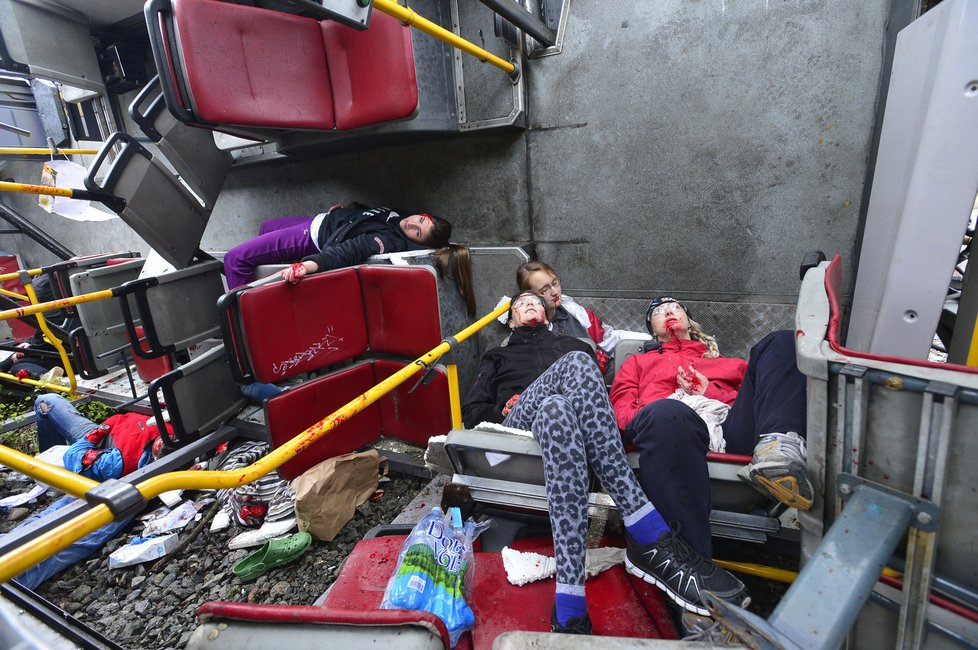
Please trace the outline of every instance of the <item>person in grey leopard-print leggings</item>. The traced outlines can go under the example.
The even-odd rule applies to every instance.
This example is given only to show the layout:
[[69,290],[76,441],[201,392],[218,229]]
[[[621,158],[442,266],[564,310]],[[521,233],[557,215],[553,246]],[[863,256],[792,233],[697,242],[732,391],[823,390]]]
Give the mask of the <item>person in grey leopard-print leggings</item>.
[[585,543],[587,530],[588,466],[594,470],[623,513],[627,534],[626,569],[659,587],[684,608],[706,614],[700,599],[700,586],[726,597],[742,600],[745,590],[741,582],[693,551],[672,531],[643,492],[627,463],[609,397],[589,346],[575,338],[553,334],[548,330],[545,305],[539,295],[525,292],[512,299],[509,324],[512,332],[507,345],[488,351],[480,363],[472,389],[463,408],[463,421],[470,428],[485,420],[532,431],[542,450],[549,512],[554,538],[557,579],[552,629],[563,633],[590,634],[592,628],[586,605],[584,582]]
[[625,515],[626,525],[654,511],[627,462],[603,379],[594,361],[584,352],[575,351],[562,356],[521,394],[513,409],[504,420],[503,425],[532,431],[542,450],[549,507],[554,536],[558,591],[583,594],[585,543],[587,531],[588,465],[596,473],[602,485]]

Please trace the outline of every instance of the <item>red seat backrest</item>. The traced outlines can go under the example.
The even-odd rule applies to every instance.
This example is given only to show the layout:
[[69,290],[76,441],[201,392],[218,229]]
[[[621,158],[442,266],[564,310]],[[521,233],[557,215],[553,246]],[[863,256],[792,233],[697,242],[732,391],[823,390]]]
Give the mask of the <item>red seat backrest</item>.
[[321,22],[321,36],[325,51],[332,92],[337,130],[344,130],[413,117],[418,105],[418,93],[411,30],[395,19],[378,11],[373,11],[368,30],[358,31],[335,22],[325,21]]
[[364,318],[359,281],[355,269],[348,268],[309,276],[295,286],[280,281],[248,289],[240,293],[237,308],[244,341],[251,367],[257,381],[273,383],[363,354],[367,348],[366,324]]
[[173,11],[186,80],[190,88],[192,106],[199,119],[219,124],[291,129],[332,129],[335,124],[332,96],[319,23],[315,19],[269,10],[214,0],[173,0]]
[[368,344],[371,351],[413,357],[418,357],[435,347],[441,340],[441,334],[436,277],[430,268],[421,266],[401,267],[382,265],[366,265],[358,267],[367,325]]

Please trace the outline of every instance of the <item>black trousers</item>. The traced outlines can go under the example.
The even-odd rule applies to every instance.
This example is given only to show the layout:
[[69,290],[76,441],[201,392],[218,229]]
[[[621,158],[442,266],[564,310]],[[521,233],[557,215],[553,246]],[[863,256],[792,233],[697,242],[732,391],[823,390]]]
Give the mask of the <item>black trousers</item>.
[[[705,423],[693,410],[678,400],[662,398],[643,407],[628,426],[626,434],[638,448],[640,458],[639,481],[647,495],[668,522],[678,522],[682,536],[702,555],[712,558],[712,542],[709,523],[711,504],[709,476],[705,457],[709,444],[709,434]],[[795,431],[804,437],[806,430],[806,379],[797,368],[793,331],[779,331],[768,335],[752,348],[744,380],[723,427],[727,453],[751,454],[759,437],[766,433]]]

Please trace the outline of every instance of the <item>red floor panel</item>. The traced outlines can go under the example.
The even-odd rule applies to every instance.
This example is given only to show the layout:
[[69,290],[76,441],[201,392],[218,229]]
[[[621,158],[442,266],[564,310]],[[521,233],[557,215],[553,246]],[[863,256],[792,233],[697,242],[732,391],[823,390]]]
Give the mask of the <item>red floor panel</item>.
[[[471,605],[478,622],[470,635],[463,636],[458,647],[471,647],[488,650],[498,635],[510,630],[549,631],[555,583],[553,579],[535,582],[521,587],[511,585],[507,580],[500,553],[477,553]],[[603,573],[587,582],[588,604],[595,634],[602,635],[648,638],[677,638],[660,592],[641,581],[632,581],[620,565]],[[364,540],[357,545],[330,591],[325,605],[332,608],[365,610],[378,607],[388,580],[396,565],[398,552],[405,538],[400,536]],[[550,554],[552,549],[535,543],[520,548]]]

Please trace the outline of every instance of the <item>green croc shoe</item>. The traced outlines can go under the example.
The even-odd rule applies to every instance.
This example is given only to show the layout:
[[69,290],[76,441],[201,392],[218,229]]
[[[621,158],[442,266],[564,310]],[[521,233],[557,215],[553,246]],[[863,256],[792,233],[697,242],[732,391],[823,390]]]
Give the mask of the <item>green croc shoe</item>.
[[236,577],[243,582],[254,580],[272,569],[285,565],[299,558],[311,544],[312,538],[308,532],[300,532],[287,537],[268,541],[257,551],[249,555],[234,565],[232,570]]

